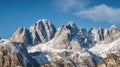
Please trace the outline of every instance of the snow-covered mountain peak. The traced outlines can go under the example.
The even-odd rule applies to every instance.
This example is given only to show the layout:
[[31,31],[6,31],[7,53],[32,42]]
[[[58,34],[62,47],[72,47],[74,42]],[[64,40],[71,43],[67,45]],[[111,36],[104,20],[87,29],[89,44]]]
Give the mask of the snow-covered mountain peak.
[[25,46],[30,45],[36,45],[34,44],[44,43],[52,39],[54,36],[56,32],[56,28],[55,27],[50,20],[44,19],[40,19],[42,20],[39,20],[35,23],[28,29],[26,28],[22,28],[22,27],[17,30],[12,36],[10,39],[11,41],[16,42],[23,43],[27,45]]
[[67,26],[71,26],[72,27],[76,26],[74,22],[73,21],[69,21],[66,25]]
[[38,23],[41,22],[45,23],[48,22],[52,22],[50,20],[46,19],[40,19],[36,22]]
[[72,21],[68,22],[66,25],[62,25],[59,31],[57,31],[56,36],[57,34],[57,33],[61,33],[61,34],[66,32],[66,34],[72,34],[72,35],[77,33],[79,29],[77,27]]
[[65,25],[65,26],[70,29],[71,28],[78,29],[75,23],[71,21],[69,22]]
[[87,32],[92,33],[93,33],[97,31],[98,29],[94,27],[93,27]]
[[87,30],[84,28],[80,28],[80,32],[87,33]]
[[116,28],[118,27],[114,24],[109,28]]
[[45,25],[50,25],[48,26],[52,25],[52,22],[50,20],[46,19],[40,19],[34,24],[37,24],[39,27],[42,23],[45,27]]
[[113,25],[109,28],[110,34],[116,34],[120,32],[120,30],[116,27],[118,26]]
[[24,43],[29,44],[30,44],[29,39],[29,30],[25,28],[22,27],[18,28],[18,29],[15,33],[14,32],[10,40],[14,42],[22,43],[26,44]]
[[68,47],[68,45],[70,42],[76,35],[79,30],[76,25],[72,22],[68,22],[66,25],[62,25],[62,28],[61,26],[60,30],[57,31],[55,35],[54,40],[55,40],[53,44],[55,48],[57,48],[64,49]]
[[38,20],[37,23],[36,23],[32,26],[31,26],[29,30],[30,30],[31,35],[33,39],[33,44],[44,43],[52,39],[54,36],[56,32],[56,28],[55,27],[50,20],[44,19],[40,19],[42,20]]

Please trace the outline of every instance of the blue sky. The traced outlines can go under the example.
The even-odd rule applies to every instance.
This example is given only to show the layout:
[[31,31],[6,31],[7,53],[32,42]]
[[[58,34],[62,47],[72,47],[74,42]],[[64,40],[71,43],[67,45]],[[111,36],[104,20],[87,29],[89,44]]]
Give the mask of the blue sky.
[[39,19],[43,19],[42,18],[51,20],[54,25],[58,28],[59,27],[63,24],[65,24],[70,21],[73,21],[79,28],[82,27],[87,29],[88,30],[92,27],[102,27],[106,28],[111,26],[113,24],[117,25],[120,29],[120,0],[0,0],[0,37],[5,38],[7,38],[11,37],[12,33],[16,31],[19,27],[24,27],[28,28],[33,24]]

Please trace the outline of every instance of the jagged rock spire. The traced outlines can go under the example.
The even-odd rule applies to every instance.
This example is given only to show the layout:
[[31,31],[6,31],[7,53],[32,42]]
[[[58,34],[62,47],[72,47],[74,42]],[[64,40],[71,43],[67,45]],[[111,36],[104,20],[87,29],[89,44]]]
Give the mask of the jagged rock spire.
[[119,32],[119,30],[116,25],[112,25],[109,29],[109,33],[111,34],[115,34]]
[[93,28],[88,32],[93,34],[91,34],[91,35],[96,42],[99,42],[104,41],[104,43],[109,43],[115,39],[119,38],[120,36],[120,32],[116,25],[112,25],[111,27],[107,29],[108,28],[104,29],[106,28],[101,28],[95,29],[97,28]]

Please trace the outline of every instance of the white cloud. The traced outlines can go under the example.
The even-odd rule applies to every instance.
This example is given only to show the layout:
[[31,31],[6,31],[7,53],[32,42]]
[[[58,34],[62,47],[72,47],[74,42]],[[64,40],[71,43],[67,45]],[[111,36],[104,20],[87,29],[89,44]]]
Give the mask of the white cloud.
[[84,9],[85,5],[86,7],[87,2],[84,0],[85,1],[79,0],[54,0],[55,6],[61,10],[61,11],[66,12],[72,11],[80,9]]
[[80,11],[74,14],[81,17],[80,18],[90,19],[91,20],[97,22],[108,22],[113,24],[117,23],[116,24],[120,23],[120,8],[113,8],[108,6],[104,4],[96,6],[90,8],[86,10]]

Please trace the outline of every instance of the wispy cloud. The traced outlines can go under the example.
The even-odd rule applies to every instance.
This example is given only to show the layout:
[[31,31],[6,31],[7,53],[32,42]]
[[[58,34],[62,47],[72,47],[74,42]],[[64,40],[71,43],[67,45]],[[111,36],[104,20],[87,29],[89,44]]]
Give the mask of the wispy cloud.
[[113,8],[108,6],[104,4],[96,6],[90,8],[86,10],[80,11],[75,13],[75,15],[79,16],[80,18],[89,19],[93,21],[100,22],[108,22],[113,24],[117,23],[116,24],[120,23],[120,8]]
[[60,10],[64,12],[66,12],[73,15],[80,17],[80,19],[88,19],[93,21],[94,22],[108,22],[113,24],[117,24],[120,23],[120,8],[115,8],[105,5],[107,4],[101,4],[103,3],[99,4],[96,4],[91,6],[91,2],[92,2],[94,1],[86,0],[54,0],[54,2],[56,5],[55,6]]
[[87,0],[82,1],[84,0],[54,0],[54,2],[58,9],[59,8],[61,11],[66,12],[67,12],[75,10],[79,10],[84,9],[84,8],[87,4],[88,2],[85,1]]

